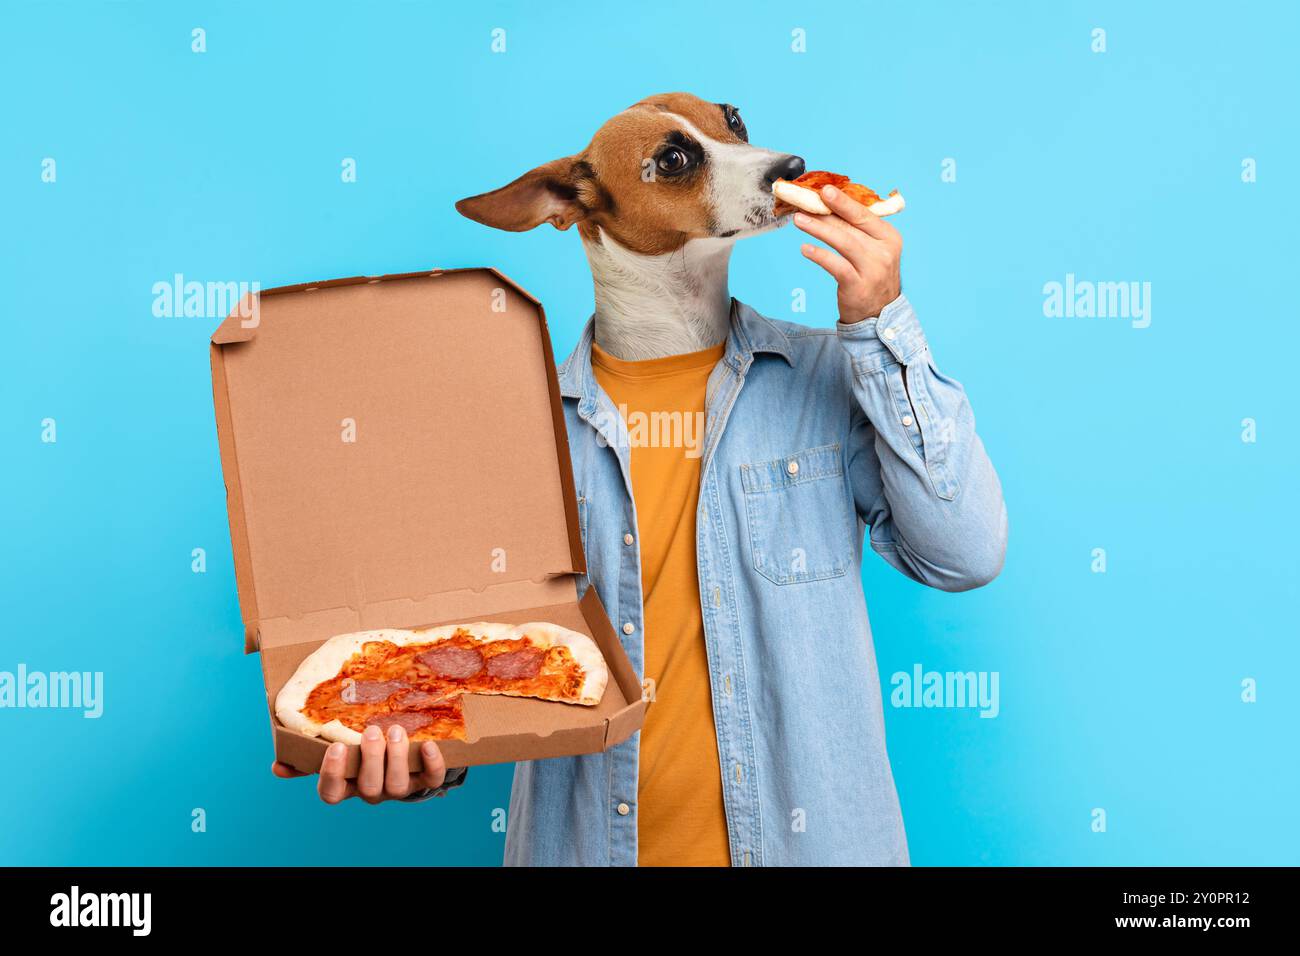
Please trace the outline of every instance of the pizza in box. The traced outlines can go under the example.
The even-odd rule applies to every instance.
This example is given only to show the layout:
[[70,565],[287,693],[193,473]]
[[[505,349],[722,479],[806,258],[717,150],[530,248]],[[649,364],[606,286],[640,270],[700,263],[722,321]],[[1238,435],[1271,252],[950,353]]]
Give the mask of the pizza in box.
[[536,622],[518,625],[482,622],[417,630],[384,629],[337,635],[309,654],[276,697],[275,715],[285,727],[306,735],[357,745],[366,726],[376,725],[386,732],[393,725],[402,725],[411,740],[467,740],[462,701],[465,694],[501,695],[532,698],[579,706],[597,706],[608,683],[608,667],[594,641],[586,635],[549,623]]

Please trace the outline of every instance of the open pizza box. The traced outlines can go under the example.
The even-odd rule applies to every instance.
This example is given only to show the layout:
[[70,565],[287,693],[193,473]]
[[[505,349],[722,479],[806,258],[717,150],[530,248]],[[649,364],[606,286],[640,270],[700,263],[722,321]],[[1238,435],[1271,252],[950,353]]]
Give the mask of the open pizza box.
[[[379,628],[412,628],[486,620],[513,624],[545,620],[593,637],[608,664],[611,680],[595,708],[516,697],[468,695],[464,701],[468,741],[438,741],[449,767],[594,753],[624,741],[642,725],[642,686],[593,588],[578,598],[578,580],[585,568],[564,418],[545,314],[537,300],[493,269],[461,269],[341,280],[277,288],[243,301],[212,335],[211,356],[215,409],[246,652],[260,651],[277,759],[309,773],[318,770],[328,742],[286,729],[274,718],[274,698],[305,657],[334,634]],[[347,774],[355,776],[360,752],[351,746]],[[420,767],[418,744],[411,743],[411,767]]]

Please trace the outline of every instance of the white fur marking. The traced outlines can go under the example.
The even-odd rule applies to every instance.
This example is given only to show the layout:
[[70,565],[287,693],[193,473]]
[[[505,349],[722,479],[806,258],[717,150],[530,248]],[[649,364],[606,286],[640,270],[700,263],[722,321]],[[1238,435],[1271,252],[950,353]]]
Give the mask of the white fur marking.
[[584,242],[594,281],[596,338],[602,349],[619,358],[634,361],[704,350],[722,342],[728,334],[730,308],[728,265],[734,239],[701,238],[690,240],[678,251],[657,255],[647,255],[625,248],[602,230],[599,242]]

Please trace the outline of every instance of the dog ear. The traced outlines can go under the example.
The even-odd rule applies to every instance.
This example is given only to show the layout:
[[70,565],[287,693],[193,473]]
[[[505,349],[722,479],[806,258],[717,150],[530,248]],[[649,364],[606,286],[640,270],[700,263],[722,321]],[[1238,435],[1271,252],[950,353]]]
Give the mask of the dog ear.
[[589,213],[580,196],[582,181],[590,172],[590,166],[575,157],[564,157],[539,166],[506,185],[490,192],[462,199],[455,204],[457,211],[468,218],[488,226],[510,231],[524,231],[532,229],[544,222],[549,222],[558,229],[565,230]]

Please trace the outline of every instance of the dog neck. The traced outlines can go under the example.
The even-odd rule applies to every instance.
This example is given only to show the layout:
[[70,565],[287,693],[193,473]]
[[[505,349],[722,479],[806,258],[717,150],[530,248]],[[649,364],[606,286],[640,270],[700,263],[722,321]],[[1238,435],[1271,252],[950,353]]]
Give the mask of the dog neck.
[[620,245],[602,230],[595,236],[582,235],[593,278],[595,299],[595,341],[603,350],[620,359],[634,362],[709,349],[727,339],[730,321],[729,264],[734,239],[713,238],[693,239],[675,252],[658,255],[643,255]]

